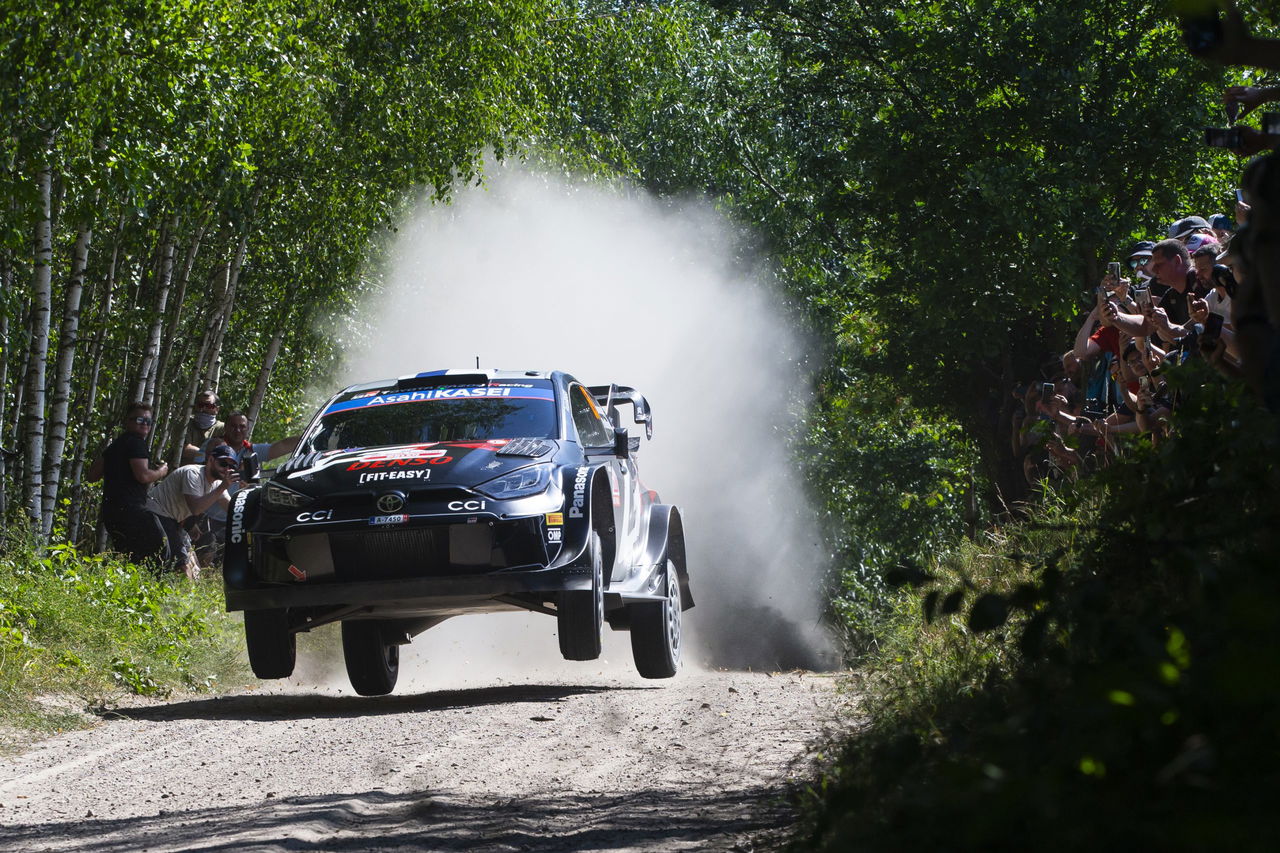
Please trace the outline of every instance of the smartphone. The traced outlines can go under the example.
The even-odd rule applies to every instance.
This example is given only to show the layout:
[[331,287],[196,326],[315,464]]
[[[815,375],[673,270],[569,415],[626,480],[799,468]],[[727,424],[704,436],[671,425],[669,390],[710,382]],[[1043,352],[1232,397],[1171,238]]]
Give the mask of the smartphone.
[[1242,189],[1236,187],[1235,192],[1235,198],[1238,203],[1242,203],[1244,202]]
[[1133,295],[1140,309],[1144,311],[1150,306],[1151,302],[1150,292],[1148,288],[1133,288]]
[[1048,404],[1052,399],[1055,394],[1055,387],[1053,382],[1043,382],[1041,385],[1041,401]]
[[1122,265],[1118,262],[1112,262],[1108,264],[1108,274],[1112,279],[1114,285],[1118,285],[1120,281]]
[[1220,337],[1224,319],[1222,315],[1211,312],[1206,319],[1203,332],[1200,336],[1200,344],[1202,348],[1211,348],[1216,346]]
[[1205,144],[1212,147],[1236,150],[1243,147],[1243,135],[1240,127],[1231,128],[1208,128],[1204,129]]
[[1153,383],[1151,377],[1148,375],[1142,375],[1139,379],[1139,385],[1140,389],[1149,393],[1152,393]]

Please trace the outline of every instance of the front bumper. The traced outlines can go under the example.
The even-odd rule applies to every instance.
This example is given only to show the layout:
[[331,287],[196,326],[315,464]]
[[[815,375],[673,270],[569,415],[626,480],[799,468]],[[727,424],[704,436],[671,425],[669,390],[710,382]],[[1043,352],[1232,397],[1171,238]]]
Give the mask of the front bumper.
[[405,578],[390,580],[261,586],[250,589],[226,588],[227,610],[345,606],[380,609],[439,611],[478,609],[476,603],[501,597],[531,594],[539,597],[566,590],[591,589],[591,570],[589,566],[568,566],[552,569],[535,566],[481,574]]

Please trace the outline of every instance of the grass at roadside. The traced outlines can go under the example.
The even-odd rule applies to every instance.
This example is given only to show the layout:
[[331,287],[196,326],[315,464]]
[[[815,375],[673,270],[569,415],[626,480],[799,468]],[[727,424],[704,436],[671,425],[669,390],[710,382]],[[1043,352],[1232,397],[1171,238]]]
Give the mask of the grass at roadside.
[[[211,576],[194,583],[178,576],[160,579],[114,555],[82,555],[69,545],[53,545],[42,556],[34,548],[10,541],[0,559],[0,723],[21,741],[24,733],[33,734],[83,725],[82,708],[109,706],[123,695],[165,696],[174,691],[209,691],[246,681],[248,675],[240,659],[241,637],[238,620],[223,612],[220,580]],[[45,696],[75,698],[74,703],[40,701]]]

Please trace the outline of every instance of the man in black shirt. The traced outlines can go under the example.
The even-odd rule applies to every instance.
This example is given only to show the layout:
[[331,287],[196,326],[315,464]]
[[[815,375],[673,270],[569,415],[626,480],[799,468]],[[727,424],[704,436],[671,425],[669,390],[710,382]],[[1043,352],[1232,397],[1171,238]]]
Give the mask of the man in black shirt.
[[110,536],[114,549],[128,555],[136,561],[156,552],[163,533],[146,506],[149,485],[168,475],[168,463],[151,468],[147,443],[153,423],[151,406],[135,401],[128,407],[123,422],[123,430],[94,463],[88,474],[88,481],[103,480],[102,520]]
[[1191,299],[1203,298],[1203,292],[1199,287],[1195,270],[1186,246],[1174,238],[1159,242],[1152,250],[1152,259],[1148,267],[1154,279],[1151,289],[1152,296],[1158,298],[1158,306],[1164,310],[1171,325],[1184,326],[1190,321]]

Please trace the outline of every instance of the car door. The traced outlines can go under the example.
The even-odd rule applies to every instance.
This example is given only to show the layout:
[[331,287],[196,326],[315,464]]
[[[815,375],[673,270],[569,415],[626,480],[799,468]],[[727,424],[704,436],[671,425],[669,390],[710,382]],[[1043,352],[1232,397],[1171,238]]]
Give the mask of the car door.
[[609,479],[616,528],[615,535],[616,551],[611,579],[619,580],[623,579],[636,561],[638,542],[637,506],[635,502],[636,477],[633,460],[618,458],[614,452],[612,428],[603,416],[588,389],[580,384],[573,383],[569,386],[570,410],[584,453],[590,463],[603,467]]

